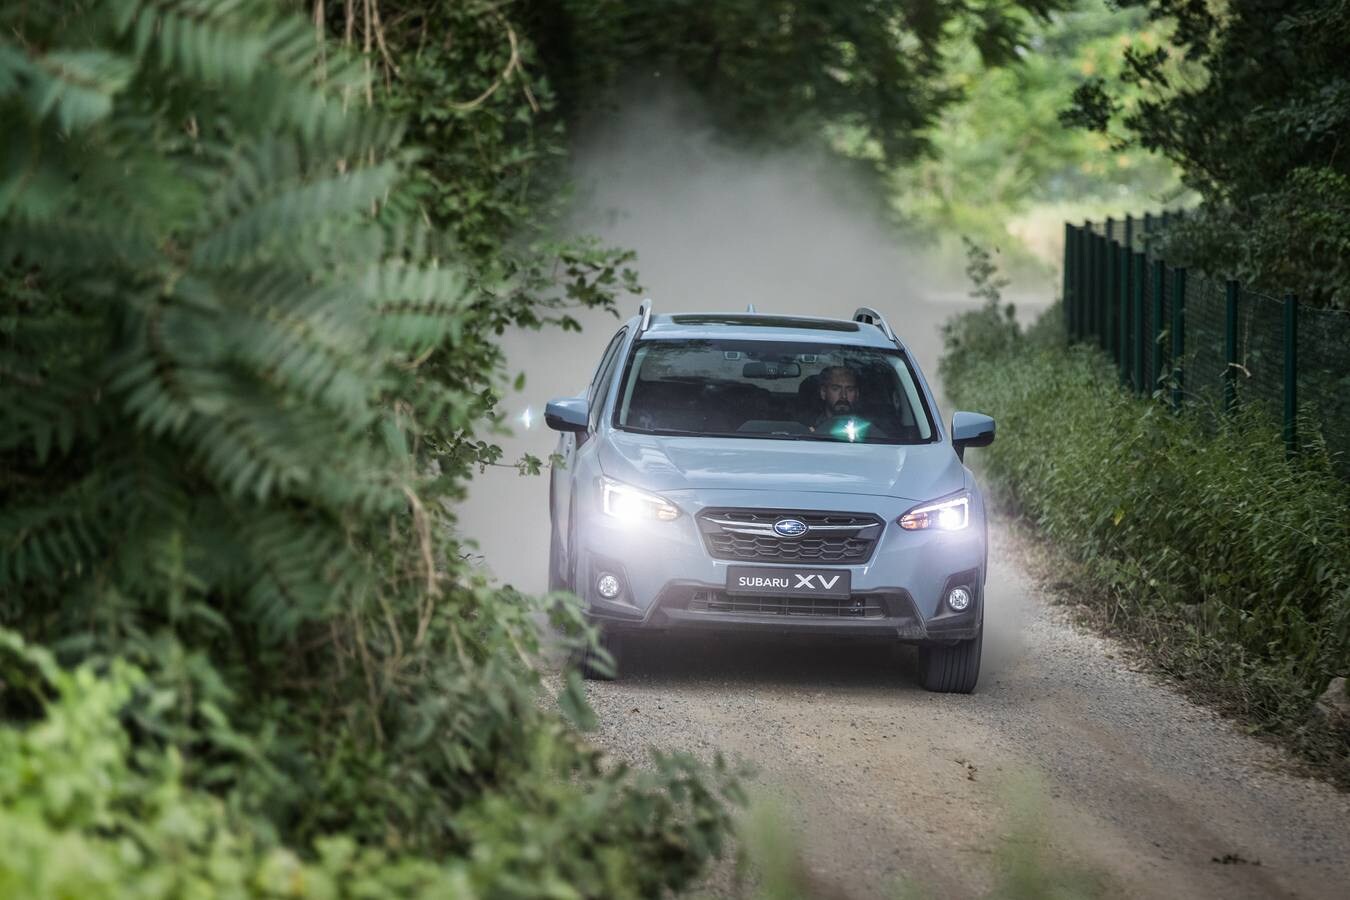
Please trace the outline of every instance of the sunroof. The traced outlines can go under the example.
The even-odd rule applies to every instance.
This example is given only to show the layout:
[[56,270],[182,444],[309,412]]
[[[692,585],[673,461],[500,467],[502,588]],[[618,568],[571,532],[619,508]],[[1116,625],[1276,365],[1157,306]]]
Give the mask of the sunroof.
[[674,324],[689,325],[726,325],[760,327],[796,328],[811,330],[822,330],[844,332],[855,332],[859,330],[857,323],[822,319],[818,320],[788,317],[732,315],[685,315],[672,315],[671,320]]

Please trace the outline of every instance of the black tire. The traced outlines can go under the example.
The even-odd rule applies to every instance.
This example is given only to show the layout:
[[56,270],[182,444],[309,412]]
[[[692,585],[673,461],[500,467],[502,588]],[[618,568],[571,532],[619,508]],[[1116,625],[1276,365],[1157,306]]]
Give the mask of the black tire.
[[614,660],[613,671],[608,670],[601,661],[598,655],[589,647],[581,653],[577,664],[583,678],[589,680],[612,681],[617,679],[622,661],[622,641],[618,635],[611,633],[603,633],[600,639],[600,644]]
[[571,590],[571,585],[562,570],[562,551],[556,535],[552,535],[550,542],[550,547],[548,577],[548,591],[555,592]]
[[922,685],[927,691],[947,693],[971,693],[976,686],[979,675],[982,645],[982,631],[977,637],[947,645],[935,644],[922,646],[918,655],[919,674]]

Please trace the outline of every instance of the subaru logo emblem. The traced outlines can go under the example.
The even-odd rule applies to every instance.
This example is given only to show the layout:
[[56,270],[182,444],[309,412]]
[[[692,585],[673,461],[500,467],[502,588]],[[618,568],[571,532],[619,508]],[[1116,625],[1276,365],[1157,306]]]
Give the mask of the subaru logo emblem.
[[806,533],[808,529],[807,525],[803,522],[799,520],[790,518],[783,518],[774,523],[773,528],[774,532],[779,535],[785,537],[795,537],[800,536]]

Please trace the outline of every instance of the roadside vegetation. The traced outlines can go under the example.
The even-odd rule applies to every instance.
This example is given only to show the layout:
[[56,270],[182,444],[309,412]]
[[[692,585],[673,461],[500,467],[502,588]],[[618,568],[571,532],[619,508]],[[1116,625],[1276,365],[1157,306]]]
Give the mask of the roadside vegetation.
[[[999,297],[1000,282],[988,253],[974,246],[969,272],[985,305],[948,323],[942,371],[947,394],[957,404],[998,418],[999,441],[977,458],[1004,503],[1035,525],[1062,564],[1063,580],[1100,611],[1099,622],[1129,637],[1181,684],[1261,730],[1277,734],[1344,785],[1350,785],[1350,718],[1332,680],[1350,674],[1350,492],[1319,433],[1319,410],[1302,409],[1300,451],[1290,456],[1268,411],[1253,403],[1225,416],[1198,402],[1175,415],[1162,398],[1140,399],[1119,387],[1116,369],[1096,347],[1067,345],[1059,306],[1023,332]],[[1169,160],[1200,203],[1166,229],[1149,249],[1172,263],[1276,295],[1294,291],[1307,306],[1343,307],[1350,246],[1350,168],[1341,146],[1350,111],[1350,64],[1344,50],[1350,17],[1345,3],[1239,4],[1223,10],[1180,0],[1124,0],[1123,9],[1147,17],[1153,40],[1122,40],[1115,71],[1084,72],[1061,119],[1102,137],[1119,153],[1153,152]]]
[[1183,183],[1200,197],[1200,206],[1164,234],[1159,249],[1169,262],[1240,280],[1244,285],[1276,295],[1293,290],[1308,304],[1350,308],[1350,158],[1343,149],[1350,116],[1350,4],[1313,1],[1213,5],[1182,0],[1121,0],[1120,6],[1165,27],[1168,40],[1158,45],[1129,40],[1122,49],[1118,75],[1102,71],[1082,80],[1063,119],[1109,140],[1120,151],[1143,150],[1158,153],[1178,166]]
[[[610,763],[578,733],[590,714],[574,677],[555,705],[541,702],[536,618],[549,604],[491,587],[459,560],[445,510],[481,449],[468,437],[488,415],[481,388],[492,377],[488,298],[505,292],[418,211],[411,151],[396,120],[360,101],[366,86],[361,59],[317,42],[311,24],[269,3],[161,4],[31,5],[6,11],[0,70],[8,163],[0,191],[0,248],[5,266],[0,512],[0,833],[0,892],[7,896],[349,895],[647,896],[686,884],[722,847],[737,786],[725,769],[663,754],[642,774]],[[576,605],[559,601],[552,614],[576,626]]]
[[[1062,339],[1062,313],[1056,305],[1024,332],[1001,301],[989,256],[976,248],[971,269],[986,305],[948,322],[941,370],[947,395],[955,406],[989,413],[999,422],[999,438],[975,461],[1004,507],[1029,521],[1050,544],[1063,568],[1056,580],[1099,611],[1094,621],[1131,639],[1186,689],[1260,729],[1277,735],[1350,786],[1350,730],[1344,720],[1329,717],[1316,702],[1334,677],[1350,672],[1350,487],[1335,474],[1327,448],[1314,437],[1289,458],[1278,427],[1258,408],[1243,408],[1231,417],[1204,418],[1192,411],[1176,416],[1159,396],[1141,400],[1119,386],[1116,369],[1096,347],[1070,346]],[[1303,434],[1317,434],[1309,417]]]

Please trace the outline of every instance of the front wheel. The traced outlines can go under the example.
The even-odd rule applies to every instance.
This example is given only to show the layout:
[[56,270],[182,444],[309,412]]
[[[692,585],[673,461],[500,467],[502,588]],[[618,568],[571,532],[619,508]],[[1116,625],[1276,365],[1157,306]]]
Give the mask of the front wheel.
[[548,588],[550,592],[555,592],[571,590],[571,586],[563,571],[562,550],[556,534],[552,534],[550,541],[549,566],[548,571]]
[[588,680],[596,680],[611,681],[616,679],[621,662],[622,643],[618,634],[603,631],[598,642],[613,660],[613,668],[609,668],[600,657],[589,646],[579,653],[578,667],[583,677]]
[[936,644],[921,646],[918,657],[919,671],[922,685],[928,691],[949,693],[972,693],[978,680],[982,646],[982,632],[974,638],[947,645]]

